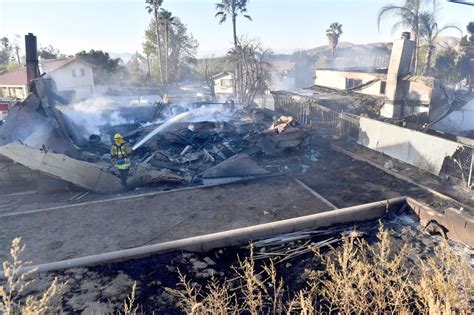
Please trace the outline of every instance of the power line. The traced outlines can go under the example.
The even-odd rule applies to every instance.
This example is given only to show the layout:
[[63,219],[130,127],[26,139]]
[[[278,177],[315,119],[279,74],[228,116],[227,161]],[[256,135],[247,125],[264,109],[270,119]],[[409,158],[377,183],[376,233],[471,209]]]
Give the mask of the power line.
[[474,6],[474,2],[470,1],[462,0],[448,0],[448,2],[450,2],[454,3],[467,5]]

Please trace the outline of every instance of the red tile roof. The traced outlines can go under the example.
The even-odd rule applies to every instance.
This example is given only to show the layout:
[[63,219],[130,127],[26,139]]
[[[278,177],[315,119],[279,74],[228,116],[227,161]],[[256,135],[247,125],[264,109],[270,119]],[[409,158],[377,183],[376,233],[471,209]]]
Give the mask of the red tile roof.
[[16,70],[5,74],[0,76],[0,85],[21,85],[26,86],[27,84],[27,79],[26,68],[23,68]]
[[[22,85],[27,86],[27,81],[26,68],[24,67],[15,71],[9,72],[5,74],[0,76],[0,85]],[[44,72],[51,73],[74,61],[77,61],[88,65],[92,67],[96,67],[95,66],[77,58],[71,58],[69,59],[45,59],[40,61],[40,63]]]

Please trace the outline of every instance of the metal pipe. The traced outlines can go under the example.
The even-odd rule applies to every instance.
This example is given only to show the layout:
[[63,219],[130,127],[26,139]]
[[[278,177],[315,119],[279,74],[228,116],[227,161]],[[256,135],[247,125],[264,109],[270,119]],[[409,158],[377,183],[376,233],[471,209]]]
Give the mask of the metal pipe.
[[[355,206],[284,220],[242,228],[215,233],[156,244],[127,249],[55,262],[28,267],[21,270],[23,272],[35,268],[39,272],[43,272],[75,268],[136,259],[177,250],[184,250],[205,252],[213,249],[244,244],[250,241],[302,230],[318,228],[341,224],[371,220],[379,218],[390,211],[400,209],[406,202],[406,196],[392,199]],[[0,280],[4,274],[0,273]]]

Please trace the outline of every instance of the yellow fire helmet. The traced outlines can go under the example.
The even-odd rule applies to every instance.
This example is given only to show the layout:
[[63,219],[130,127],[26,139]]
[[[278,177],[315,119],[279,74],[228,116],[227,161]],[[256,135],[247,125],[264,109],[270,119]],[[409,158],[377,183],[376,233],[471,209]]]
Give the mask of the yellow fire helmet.
[[118,140],[122,139],[122,138],[121,134],[117,133],[114,135],[114,140]]

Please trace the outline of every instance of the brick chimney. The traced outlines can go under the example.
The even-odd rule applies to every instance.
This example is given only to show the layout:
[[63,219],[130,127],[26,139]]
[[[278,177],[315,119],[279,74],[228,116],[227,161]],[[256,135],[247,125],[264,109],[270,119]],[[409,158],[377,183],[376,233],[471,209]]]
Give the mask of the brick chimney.
[[410,32],[404,32],[400,39],[394,41],[389,65],[387,75],[386,92],[386,96],[388,100],[384,106],[381,114],[386,117],[398,117],[402,115],[402,106],[401,102],[403,102],[408,91],[408,83],[400,79],[412,72],[412,61],[415,48],[415,42],[410,39]]
[[25,42],[26,60],[27,82],[27,87],[29,91],[29,85],[30,81],[40,77],[39,69],[38,65],[37,46],[37,38],[31,33],[27,34],[29,35],[25,35]]

